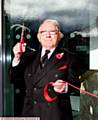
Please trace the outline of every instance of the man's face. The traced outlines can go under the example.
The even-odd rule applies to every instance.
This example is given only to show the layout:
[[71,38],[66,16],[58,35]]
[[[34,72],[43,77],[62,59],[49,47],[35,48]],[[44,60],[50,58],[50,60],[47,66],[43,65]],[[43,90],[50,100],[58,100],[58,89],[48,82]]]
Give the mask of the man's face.
[[39,29],[38,37],[40,44],[41,42],[42,47],[44,47],[48,49],[50,49],[55,48],[60,40],[60,34],[61,34],[59,30],[55,24],[51,22],[47,22],[43,24],[42,24]]

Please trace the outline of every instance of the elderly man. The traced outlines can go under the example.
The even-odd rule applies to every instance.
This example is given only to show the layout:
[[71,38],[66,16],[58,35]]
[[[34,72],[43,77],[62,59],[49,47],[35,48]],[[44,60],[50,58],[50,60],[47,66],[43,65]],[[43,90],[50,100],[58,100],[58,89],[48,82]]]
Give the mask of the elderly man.
[[[18,81],[18,80],[25,81],[26,89],[26,95],[25,97],[23,110],[21,116],[30,117],[38,117],[42,120],[72,120],[72,113],[69,95],[71,95],[69,94],[75,90],[63,81],[66,81],[79,87],[79,82],[77,74],[76,69],[75,59],[74,55],[69,52],[66,50],[64,50],[59,47],[59,43],[63,35],[60,30],[60,28],[59,24],[56,20],[46,19],[40,26],[37,35],[37,37],[42,47],[40,49],[29,54],[26,54],[26,43],[23,43],[21,47],[22,47],[22,53],[24,54],[21,54],[20,45],[22,43],[17,43],[14,47],[13,49],[14,57],[12,61],[12,66],[10,70],[10,73],[12,81],[16,81],[14,83]],[[52,85],[48,84],[52,81]],[[47,88],[46,90],[44,89]]]

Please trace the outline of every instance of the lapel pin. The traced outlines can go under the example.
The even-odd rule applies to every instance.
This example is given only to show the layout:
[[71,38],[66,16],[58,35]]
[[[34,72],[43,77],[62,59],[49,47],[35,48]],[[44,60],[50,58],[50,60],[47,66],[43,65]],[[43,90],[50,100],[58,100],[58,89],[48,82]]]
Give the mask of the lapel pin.
[[56,53],[56,58],[59,59],[61,59],[63,57],[64,53],[58,53],[57,55]]

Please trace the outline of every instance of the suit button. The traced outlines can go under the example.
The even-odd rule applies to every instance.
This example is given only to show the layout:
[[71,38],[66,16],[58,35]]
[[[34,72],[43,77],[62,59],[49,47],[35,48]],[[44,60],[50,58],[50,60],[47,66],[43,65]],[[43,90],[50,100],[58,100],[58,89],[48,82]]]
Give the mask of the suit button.
[[37,101],[34,101],[34,104],[37,104]]
[[34,90],[35,91],[38,89],[35,87]]
[[27,94],[27,89],[25,91]]
[[31,75],[31,73],[28,73],[28,77],[32,76]]
[[48,101],[48,106],[50,106],[50,103]]
[[58,74],[55,74],[55,78],[58,78]]
[[15,91],[17,95],[18,94],[20,93],[20,89],[16,89]]
[[52,90],[48,89],[49,92]]

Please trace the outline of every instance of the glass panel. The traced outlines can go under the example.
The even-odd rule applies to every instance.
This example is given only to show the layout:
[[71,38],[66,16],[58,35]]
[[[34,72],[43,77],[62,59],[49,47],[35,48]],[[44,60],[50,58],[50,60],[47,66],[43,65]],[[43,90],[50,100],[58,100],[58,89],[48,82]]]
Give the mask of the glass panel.
[[98,2],[96,1],[93,2],[95,3],[91,2],[91,3],[95,5],[91,6],[93,5],[90,5],[90,32],[89,30],[90,38],[90,69],[92,70],[96,69],[94,70],[98,70],[98,15],[97,10],[98,12],[98,7],[95,6],[98,5]]
[[[2,43],[3,55],[3,66],[4,98],[4,116],[14,116],[14,110],[18,111],[22,109],[18,107],[19,103],[18,101],[20,97],[19,95],[20,93],[20,89],[18,84],[19,89],[15,88],[10,82],[10,80],[8,74],[8,70],[11,63],[11,60],[13,56],[12,52],[12,48],[16,43],[20,41],[21,34],[22,30],[22,28],[25,28],[24,37],[25,41],[27,44],[27,51],[29,52],[40,47],[39,43],[37,39],[37,34],[38,28],[41,22],[45,19],[49,18],[58,20],[61,26],[61,29],[64,35],[62,39],[61,45],[65,50],[67,48],[70,52],[74,53],[78,56],[79,62],[80,71],[81,75],[86,72],[89,68],[92,69],[98,69],[98,53],[98,39],[97,41],[98,35],[98,13],[97,15],[98,7],[97,8],[98,3],[97,0],[62,0],[53,0],[41,0],[39,3],[39,0],[6,0],[4,1],[3,20],[3,39]],[[79,90],[77,93],[71,96],[71,102],[73,109],[73,114],[78,116],[80,108],[80,101]],[[73,105],[76,101],[78,102],[77,106]],[[89,61],[89,57],[90,59],[90,64]],[[14,105],[15,102],[16,108]],[[90,52],[90,57],[89,55]]]

